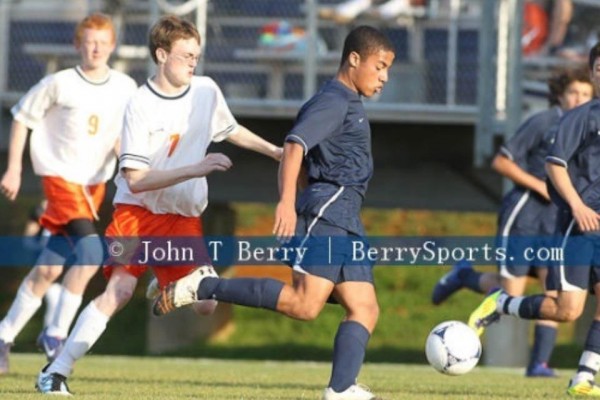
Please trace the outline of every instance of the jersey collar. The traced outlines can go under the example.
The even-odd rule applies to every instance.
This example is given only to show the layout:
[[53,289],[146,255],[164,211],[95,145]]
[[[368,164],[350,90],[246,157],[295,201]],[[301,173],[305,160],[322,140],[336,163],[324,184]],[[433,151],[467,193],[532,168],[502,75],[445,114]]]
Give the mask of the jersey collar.
[[106,76],[99,80],[93,80],[87,77],[84,72],[81,68],[80,66],[77,66],[74,68],[77,74],[85,81],[93,85],[103,85],[107,83],[110,79],[111,75],[110,68],[107,73]]
[[151,78],[147,78],[146,85],[150,91],[160,98],[168,100],[175,100],[181,98],[187,94],[190,90],[191,86],[191,84],[186,87],[183,91],[177,94],[173,95],[168,95],[163,92],[152,82]]

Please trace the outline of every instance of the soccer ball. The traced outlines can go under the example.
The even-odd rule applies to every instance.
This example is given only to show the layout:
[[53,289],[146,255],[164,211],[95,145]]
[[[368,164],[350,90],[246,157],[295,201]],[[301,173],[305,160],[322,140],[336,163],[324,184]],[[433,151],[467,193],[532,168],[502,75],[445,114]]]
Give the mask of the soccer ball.
[[439,372],[449,375],[460,375],[465,374],[474,368],[478,362],[481,355],[481,343],[478,336],[472,329],[462,322],[458,321],[446,321],[433,328],[428,337],[426,343],[426,356],[429,363]]

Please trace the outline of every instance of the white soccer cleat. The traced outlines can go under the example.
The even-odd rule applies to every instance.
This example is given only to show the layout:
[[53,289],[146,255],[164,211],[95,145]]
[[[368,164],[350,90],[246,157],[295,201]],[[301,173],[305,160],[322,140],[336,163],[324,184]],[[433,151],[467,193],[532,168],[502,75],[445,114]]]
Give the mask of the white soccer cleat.
[[153,277],[149,284],[148,284],[145,295],[147,299],[152,300],[154,300],[160,293],[160,288],[158,282],[158,280],[154,277]]
[[325,388],[322,399],[325,400],[378,400],[378,397],[373,394],[365,385],[356,384],[351,386],[344,391],[339,393],[334,391],[331,387]]
[[207,277],[219,278],[217,274],[214,270],[212,266],[204,266],[197,269],[188,275],[166,286],[156,298],[153,307],[153,314],[157,316],[161,316],[181,307],[198,302],[197,293],[200,282]]

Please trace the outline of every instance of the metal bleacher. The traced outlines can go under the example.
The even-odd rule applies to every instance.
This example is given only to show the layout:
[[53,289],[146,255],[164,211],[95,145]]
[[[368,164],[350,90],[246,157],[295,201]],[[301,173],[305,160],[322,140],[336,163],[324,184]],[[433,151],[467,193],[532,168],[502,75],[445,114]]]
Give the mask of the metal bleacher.
[[[467,14],[430,13],[424,18],[400,19],[386,23],[363,16],[350,25],[338,25],[330,21],[311,19],[310,7],[317,7],[317,1],[293,0],[263,0],[259,1],[215,0],[208,2],[206,24],[206,43],[202,70],[220,84],[234,112],[241,116],[258,116],[293,117],[299,106],[320,84],[335,73],[343,39],[351,27],[363,23],[376,24],[390,36],[396,46],[397,58],[388,85],[381,96],[367,103],[374,121],[393,121],[474,123],[476,111],[478,38],[478,21],[475,13]],[[33,13],[32,9],[45,2],[34,0],[28,5],[19,2],[9,6],[2,2],[5,12],[0,21],[9,39],[3,51],[9,56],[0,58],[0,64],[4,64],[5,75],[0,72],[0,98],[5,106],[12,104],[26,90],[52,69],[73,65],[77,60],[76,54],[69,51],[74,23],[92,9],[107,9],[107,4],[114,4],[111,9],[121,27],[120,44],[130,47],[128,51],[116,51],[115,61],[139,82],[143,81],[151,69],[144,53],[134,47],[145,47],[147,30],[152,18],[150,10],[154,0],[79,1],[81,9],[72,6],[69,12]],[[291,25],[309,30],[310,23],[315,23],[317,35],[327,45],[327,52],[315,56],[313,75],[307,71],[311,55],[298,53],[266,52],[256,47],[261,30],[267,24],[284,20]],[[46,9],[61,2],[52,0],[45,3]]]
[[[329,49],[328,53],[319,57],[315,79],[317,87],[335,72],[344,37],[351,27],[362,23],[375,24],[391,37],[396,47],[396,61],[388,85],[380,97],[367,104],[372,119],[381,121],[448,122],[474,123],[477,87],[477,32],[479,21],[472,15],[464,15],[451,22],[449,15],[429,15],[425,18],[405,19],[385,22],[361,17],[351,25],[342,26],[326,20],[317,20],[317,33]],[[292,117],[300,104],[312,91],[305,91],[304,81],[305,64],[302,57],[295,58],[255,51],[261,27],[270,22],[284,20],[295,26],[309,26],[305,0],[240,2],[226,0],[213,3],[208,23],[205,72],[217,80],[224,90],[229,102],[238,114]],[[285,73],[280,90],[270,90],[270,81],[284,68]]]

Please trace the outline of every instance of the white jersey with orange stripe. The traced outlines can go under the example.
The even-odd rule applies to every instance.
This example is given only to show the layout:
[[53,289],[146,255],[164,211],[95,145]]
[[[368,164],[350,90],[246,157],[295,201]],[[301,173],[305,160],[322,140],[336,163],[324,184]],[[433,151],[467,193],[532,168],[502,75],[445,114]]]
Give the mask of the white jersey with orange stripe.
[[111,69],[102,81],[91,81],[78,66],[57,72],[44,78],[27,92],[11,110],[14,118],[32,130],[30,148],[34,171],[39,176],[58,176],[70,182],[86,185],[97,184],[108,181],[114,172],[115,162],[114,148],[121,131],[125,106],[137,87],[135,81],[125,74]]
[[[205,157],[209,143],[222,141],[237,130],[238,125],[227,105],[223,95],[217,84],[211,78],[195,76],[187,88],[177,95],[168,95],[160,91],[150,80],[138,90],[127,107],[121,146],[122,151],[119,161],[119,169],[127,168],[136,169],[170,170],[199,162]],[[208,205],[208,190],[206,178],[197,178],[188,180],[163,189],[132,194],[123,176],[118,173],[115,179],[117,187],[114,203],[140,205],[157,214],[177,214],[185,216],[199,216]]]

